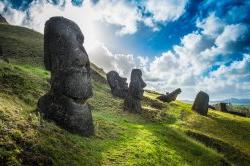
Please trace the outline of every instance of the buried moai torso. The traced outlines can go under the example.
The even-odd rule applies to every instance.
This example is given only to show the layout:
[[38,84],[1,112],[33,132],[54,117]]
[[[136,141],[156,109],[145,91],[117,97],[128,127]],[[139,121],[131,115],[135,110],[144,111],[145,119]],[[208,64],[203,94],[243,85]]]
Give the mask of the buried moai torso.
[[140,69],[133,69],[131,73],[131,78],[129,86],[128,93],[127,97],[125,98],[124,105],[124,109],[130,111],[130,112],[139,113],[141,112],[141,101],[143,97],[143,92],[144,92],[143,88],[146,87],[146,83],[143,81],[142,77],[142,73]]
[[192,106],[192,110],[198,113],[198,114],[206,116],[208,112],[209,100],[209,95],[206,93],[202,91],[200,91],[196,96],[195,100]]
[[107,76],[107,80],[109,85],[111,89],[111,93],[115,96],[119,97],[124,98],[127,96],[128,90],[128,85],[126,81],[127,81],[127,79],[119,76],[119,74],[115,71],[112,71],[108,72],[106,76]]
[[72,132],[87,136],[93,134],[93,125],[91,112],[85,102],[88,98],[92,96],[92,90],[90,74],[90,64],[88,56],[83,46],[84,37],[79,27],[72,21],[62,17],[54,17],[46,21],[44,33],[44,63],[47,70],[51,71],[51,91],[39,99],[38,106],[39,112],[46,118],[54,121],[59,125]]
[[181,93],[181,89],[179,88],[170,93],[168,92],[166,92],[166,95],[162,95],[156,98],[164,102],[171,102],[176,100],[177,96]]

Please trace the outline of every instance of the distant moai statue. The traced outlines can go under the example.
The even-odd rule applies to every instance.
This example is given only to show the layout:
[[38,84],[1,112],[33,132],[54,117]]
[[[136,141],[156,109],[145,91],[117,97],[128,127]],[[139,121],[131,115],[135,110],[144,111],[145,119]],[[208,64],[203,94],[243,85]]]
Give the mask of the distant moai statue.
[[128,94],[124,101],[124,110],[128,110],[130,112],[137,113],[141,113],[141,99],[142,101],[144,91],[143,88],[146,87],[146,83],[143,81],[142,77],[142,73],[140,69],[133,69],[131,73],[131,77],[128,92]]
[[227,103],[222,102],[220,103],[219,104],[219,110],[223,112],[228,112],[227,105]]
[[209,95],[206,93],[202,91],[200,91],[196,96],[194,103],[193,102],[192,110],[200,114],[201,115],[206,116],[208,112],[209,100]]
[[108,83],[111,89],[111,94],[112,92],[113,96],[115,96],[119,97],[124,98],[127,96],[128,92],[128,88],[127,79],[119,76],[119,74],[115,71],[111,71],[106,74],[107,80]]
[[162,95],[156,98],[164,102],[168,102],[168,103],[176,100],[177,96],[181,93],[181,89],[179,88],[170,93],[168,92],[166,92],[166,95]]
[[44,32],[44,60],[45,68],[51,72],[51,87],[50,91],[39,99],[38,104],[38,110],[45,119],[53,120],[58,125],[73,133],[76,133],[85,136],[91,136],[94,132],[94,128],[91,111],[86,102],[87,99],[92,96],[92,88],[90,74],[90,62],[87,54],[83,46],[84,37],[79,27],[72,21],[63,17],[52,17],[46,22]]

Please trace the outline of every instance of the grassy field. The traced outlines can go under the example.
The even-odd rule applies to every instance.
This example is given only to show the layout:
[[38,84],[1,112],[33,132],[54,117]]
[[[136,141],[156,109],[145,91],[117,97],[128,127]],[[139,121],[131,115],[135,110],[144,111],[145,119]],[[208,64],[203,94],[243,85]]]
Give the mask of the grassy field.
[[[160,102],[156,98],[159,94],[156,92],[148,91],[144,93],[143,104],[143,113],[140,115],[131,114],[123,111],[123,101],[111,95],[109,87],[105,83],[102,70],[96,66],[92,65],[93,75],[93,82],[94,96],[88,100],[92,110],[95,127],[95,135],[91,137],[87,138],[72,134],[58,127],[52,122],[44,121],[39,115],[36,110],[36,106],[38,98],[49,90],[49,85],[48,81],[50,74],[41,67],[42,62],[34,63],[29,53],[18,56],[20,53],[13,48],[11,56],[5,51],[6,56],[10,59],[11,64],[0,60],[0,165],[107,165],[213,165],[250,165],[250,119],[220,112],[210,110],[207,117],[200,116],[191,111],[191,105],[177,101],[169,104]],[[6,33],[1,32],[15,27],[4,25],[5,30],[0,24],[0,36],[1,44],[3,43],[3,39],[8,40]],[[29,44],[27,42],[27,49],[33,49],[42,51],[41,46],[28,48]],[[25,35],[32,37],[34,31],[26,30],[29,35]],[[9,42],[3,47],[11,47],[11,42]],[[39,37],[38,43],[42,44],[42,38]],[[15,38],[22,30],[12,38]],[[38,56],[37,60],[42,59]]]

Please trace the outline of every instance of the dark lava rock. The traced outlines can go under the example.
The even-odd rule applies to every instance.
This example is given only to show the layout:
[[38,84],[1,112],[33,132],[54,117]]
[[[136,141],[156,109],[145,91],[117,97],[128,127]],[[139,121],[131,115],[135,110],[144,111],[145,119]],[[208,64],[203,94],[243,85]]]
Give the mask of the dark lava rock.
[[124,98],[127,96],[128,92],[128,88],[127,79],[119,76],[119,74],[115,71],[111,71],[106,74],[107,80],[108,83],[111,89],[111,93],[115,96],[119,97]]
[[168,92],[166,92],[166,95],[162,95],[156,98],[164,102],[168,102],[168,103],[176,100],[177,96],[181,93],[181,89],[179,88],[170,93]]
[[219,103],[219,110],[223,112],[228,112],[227,107],[227,103]]
[[208,111],[209,97],[210,96],[206,93],[202,91],[200,91],[196,96],[195,100],[193,104],[192,109],[193,110],[201,115],[202,115],[206,116]]
[[124,106],[124,110],[128,110],[130,112],[137,113],[141,113],[141,101],[143,96],[143,92],[144,92],[143,88],[146,87],[146,83],[143,81],[142,77],[142,73],[140,69],[133,69],[131,73],[131,80],[129,85],[128,94],[126,98],[125,97]]
[[8,23],[4,17],[0,14],[0,23],[7,23],[8,25]]
[[44,38],[44,63],[47,70],[51,71],[51,88],[48,93],[39,99],[38,106],[38,110],[44,118],[55,121],[55,123],[71,132],[86,136],[91,136],[94,132],[94,127],[91,112],[86,102],[87,99],[92,96],[92,88],[90,74],[90,62],[87,54],[83,46],[84,37],[79,27],[71,20],[61,17],[52,17],[45,23]]

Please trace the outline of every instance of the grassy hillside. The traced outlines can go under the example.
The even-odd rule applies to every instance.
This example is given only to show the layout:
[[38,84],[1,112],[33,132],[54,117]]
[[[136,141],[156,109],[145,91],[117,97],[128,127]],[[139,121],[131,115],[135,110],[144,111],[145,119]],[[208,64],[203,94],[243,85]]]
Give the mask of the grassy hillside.
[[[49,87],[48,81],[50,74],[41,67],[42,61],[41,55],[42,47],[42,35],[30,30],[23,28],[6,25],[0,25],[0,41],[1,45],[6,41],[4,48],[5,56],[10,58],[11,64],[0,60],[0,165],[21,165],[19,164],[34,165],[250,165],[250,119],[214,111],[210,110],[207,117],[200,116],[191,111],[191,105],[182,103],[178,101],[169,104],[160,102],[155,98],[160,94],[150,91],[146,91],[143,100],[143,111],[142,115],[135,115],[123,111],[123,100],[113,97],[103,77],[104,73],[101,69],[94,65],[92,67],[94,96],[88,100],[91,106],[95,125],[95,135],[89,138],[82,137],[70,133],[58,127],[52,122],[44,121],[39,115],[36,110],[36,104],[39,97],[48,91]],[[23,33],[27,32],[26,39],[23,44],[19,33]],[[31,54],[24,50],[41,50],[36,54]],[[23,51],[16,51],[20,49],[17,45],[23,45]],[[34,41],[38,41],[37,46],[33,46]],[[13,38],[15,38],[19,44],[14,42]],[[8,38],[7,32],[11,35]],[[17,35],[13,35],[15,31]]]

